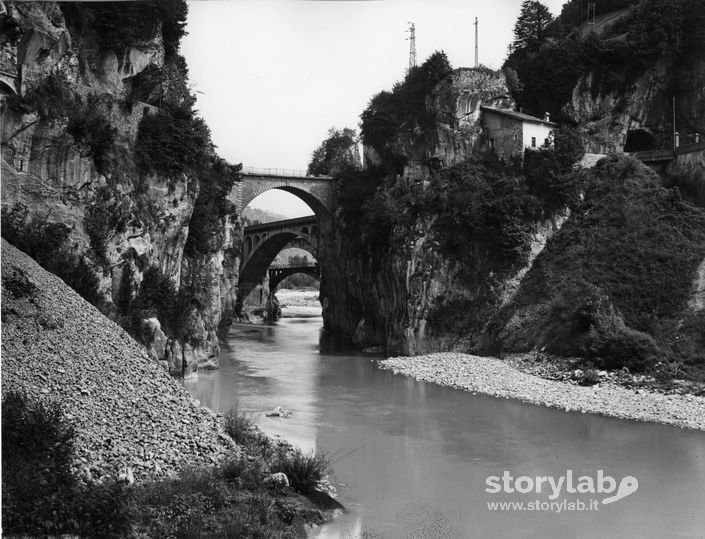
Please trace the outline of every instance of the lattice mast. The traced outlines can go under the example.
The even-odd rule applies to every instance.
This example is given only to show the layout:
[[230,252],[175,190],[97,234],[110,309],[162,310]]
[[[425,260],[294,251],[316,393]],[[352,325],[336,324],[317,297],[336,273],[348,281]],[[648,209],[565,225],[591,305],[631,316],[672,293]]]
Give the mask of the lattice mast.
[[408,39],[410,42],[409,61],[409,65],[408,69],[409,71],[414,67],[416,67],[416,49],[415,30],[415,26],[413,22],[410,25],[409,31],[410,35]]

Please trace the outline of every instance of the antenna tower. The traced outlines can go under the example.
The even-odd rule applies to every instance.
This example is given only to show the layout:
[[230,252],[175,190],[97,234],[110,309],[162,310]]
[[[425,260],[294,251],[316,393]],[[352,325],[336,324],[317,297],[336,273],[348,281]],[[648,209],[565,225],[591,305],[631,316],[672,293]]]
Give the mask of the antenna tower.
[[478,19],[476,16],[474,25],[475,27],[475,65],[476,69],[479,65],[478,48]]
[[410,23],[411,25],[408,31],[410,32],[410,37],[408,38],[410,42],[409,63],[408,71],[409,71],[414,67],[416,67],[416,50],[415,31],[415,27],[414,23]]

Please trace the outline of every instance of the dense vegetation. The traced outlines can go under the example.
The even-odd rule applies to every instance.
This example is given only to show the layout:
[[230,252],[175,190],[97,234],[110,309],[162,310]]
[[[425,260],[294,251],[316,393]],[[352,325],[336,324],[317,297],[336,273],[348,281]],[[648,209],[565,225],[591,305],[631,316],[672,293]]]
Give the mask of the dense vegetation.
[[28,90],[23,97],[14,96],[7,102],[13,110],[22,113],[37,112],[41,120],[50,124],[61,123],[65,125],[66,132],[92,159],[99,173],[107,175],[114,166],[114,147],[116,139],[116,129],[110,122],[108,116],[115,103],[114,97],[107,95],[90,94],[85,98],[75,93],[65,76],[59,72],[50,74]]
[[137,136],[135,158],[139,172],[145,175],[152,174],[173,177],[186,173],[192,173],[199,170],[212,154],[212,145],[210,139],[210,131],[203,120],[195,115],[191,103],[181,103],[179,104],[166,104],[158,113],[145,115],[140,122]]
[[178,51],[180,39],[185,35],[186,20],[188,9],[185,0],[146,0],[132,4],[116,3],[72,2],[61,7],[72,34],[81,36],[85,40],[91,39],[96,41],[101,48],[112,49],[122,53],[128,45],[152,40],[161,31],[167,56],[174,56]]
[[[188,323],[174,314],[175,309],[191,313],[199,305],[187,282],[184,290],[176,291],[168,278],[131,250],[124,251],[118,261],[111,247],[131,227],[139,231],[165,218],[148,186],[156,182],[166,182],[171,193],[180,182],[188,188],[180,200],[187,206],[186,196],[196,198],[189,225],[185,254],[193,256],[210,255],[223,247],[225,219],[234,216],[234,206],[226,200],[235,182],[239,179],[239,166],[230,165],[216,155],[208,127],[194,108],[195,98],[189,91],[185,61],[178,53],[179,41],[185,33],[187,6],[183,0],[149,1],[122,4],[85,2],[64,4],[46,11],[58,25],[63,13],[79,58],[78,85],[71,83],[60,69],[30,84],[24,97],[11,97],[8,105],[19,114],[37,112],[41,129],[63,130],[84,156],[90,156],[97,172],[106,178],[106,183],[77,193],[85,209],[83,228],[90,242],[90,249],[83,253],[69,241],[70,227],[58,224],[41,224],[30,219],[28,209],[21,206],[3,209],[3,236],[75,288],[87,299],[118,319],[134,337],[140,338],[140,317],[158,317],[167,336],[192,341]],[[119,65],[126,61],[128,49],[160,38],[165,48],[164,65],[151,65],[134,77],[125,81],[125,94],[118,97],[97,91],[86,94],[80,83],[93,85],[96,65],[108,50],[115,51]],[[123,266],[121,289],[114,308],[100,296],[97,274],[109,275],[117,264]],[[134,139],[116,128],[140,99],[159,108],[145,107]],[[145,272],[139,288],[137,271]],[[175,196],[174,207],[180,203]]]
[[331,128],[328,133],[328,137],[324,141],[313,153],[307,169],[307,174],[312,176],[323,175],[337,175],[344,167],[360,165],[355,160],[355,146],[357,142],[357,136],[355,131],[349,128],[339,129]]
[[30,256],[45,269],[53,273],[62,279],[85,299],[100,309],[103,305],[103,301],[99,291],[99,281],[84,257],[73,252],[68,240],[71,229],[66,224],[49,222],[43,223],[28,219],[29,208],[21,204],[10,207],[4,207],[2,213],[2,237],[15,246]]
[[[569,102],[573,90],[582,76],[589,72],[593,73],[592,92],[605,94],[611,91],[623,91],[640,76],[662,59],[670,62],[673,67],[669,76],[668,96],[694,90],[693,64],[705,50],[705,5],[699,0],[619,0],[597,3],[597,16],[614,10],[631,7],[630,11],[602,33],[592,33],[586,23],[586,14],[579,11],[580,0],[572,0],[564,5],[561,15],[547,25],[544,8],[538,1],[526,0],[522,6],[522,13],[515,27],[515,39],[504,67],[513,83],[512,93],[517,102],[525,111],[540,116],[547,110],[559,121],[563,116],[562,106]],[[684,116],[678,121],[684,128],[691,119]],[[664,115],[664,129],[670,120]]]
[[66,534],[95,537],[125,537],[131,530],[126,494],[122,485],[115,483],[88,486],[81,483],[71,471],[74,455],[75,431],[65,418],[58,404],[33,402],[21,393],[8,393],[2,401],[2,520],[5,533],[24,535],[55,535]]
[[628,367],[639,371],[662,361],[673,361],[696,370],[703,366],[703,345],[705,341],[705,320],[702,314],[689,314],[686,309],[695,270],[705,257],[705,211],[683,199],[678,190],[665,188],[656,174],[633,159],[615,156],[602,161],[594,171],[586,175],[584,202],[577,206],[575,215],[548,244],[523,282],[520,291],[505,314],[522,313],[524,308],[533,313],[531,319],[512,327],[511,333],[504,336],[510,348],[544,346],[553,352],[590,358],[603,367]]
[[235,207],[227,198],[235,182],[240,180],[241,165],[231,165],[221,158],[213,157],[207,167],[202,168],[199,175],[199,192],[189,224],[189,234],[185,248],[185,254],[211,254],[221,249],[225,238],[224,220],[235,215]]
[[391,92],[383,91],[373,97],[361,116],[361,137],[364,144],[374,149],[389,167],[397,168],[405,164],[407,157],[400,152],[399,144],[402,140],[412,146],[423,145],[430,141],[436,124],[435,114],[426,107],[426,99],[437,83],[451,73],[452,68],[444,52],[435,52],[422,65],[411,68],[403,81],[395,84]]
[[82,483],[71,470],[75,455],[76,433],[57,404],[32,401],[22,394],[9,392],[2,401],[2,520],[5,533],[36,536],[68,534],[84,537],[118,537],[139,536],[162,537],[271,537],[292,538],[304,536],[303,519],[320,522],[322,516],[290,489],[267,484],[264,480],[269,473],[284,471],[291,478],[293,489],[309,495],[328,469],[328,460],[322,453],[307,455],[286,446],[278,446],[261,434],[245,416],[234,412],[227,417],[227,430],[243,448],[243,452],[233,456],[221,465],[210,469],[183,471],[178,478],[131,486],[120,483]]

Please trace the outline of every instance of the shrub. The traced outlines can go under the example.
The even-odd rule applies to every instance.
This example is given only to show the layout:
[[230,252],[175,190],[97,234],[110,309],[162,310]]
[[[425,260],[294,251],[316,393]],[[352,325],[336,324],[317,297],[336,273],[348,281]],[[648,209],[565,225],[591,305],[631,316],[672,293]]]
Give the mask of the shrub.
[[103,112],[104,108],[112,108],[112,96],[98,96],[91,93],[84,104],[83,98],[78,97],[74,98],[74,103],[69,114],[69,119],[67,127],[67,131],[77,143],[87,147],[99,173],[104,174],[108,173],[112,165],[112,151],[115,141],[117,130],[105,116]]
[[27,220],[28,208],[18,205],[10,208],[3,208],[2,215],[2,236],[9,242],[30,256],[45,269],[61,278],[67,284],[93,305],[100,308],[103,304],[103,299],[100,293],[100,281],[83,257],[72,254],[66,244],[70,231],[69,227],[61,223],[42,223]]
[[236,481],[227,481],[218,470],[186,470],[176,479],[146,484],[138,488],[133,508],[138,532],[150,537],[160,538],[173,537],[177,538],[212,537],[294,538],[299,536],[294,522],[284,520],[277,504],[272,502],[272,498],[261,490],[243,492]]
[[600,383],[601,379],[596,369],[586,369],[579,377],[577,381],[579,385],[586,386],[592,386]]
[[263,433],[259,429],[255,424],[252,418],[252,414],[242,412],[235,406],[225,415],[225,430],[236,443],[246,448],[251,452],[265,460],[269,460],[274,452],[274,446],[270,439]]
[[131,533],[127,494],[121,485],[113,483],[102,485],[82,486],[71,472],[71,464],[74,457],[75,431],[66,421],[60,407],[55,403],[30,402],[23,393],[9,392],[2,401],[2,514],[4,531],[14,534],[47,535],[69,534],[100,537],[123,537]]
[[264,475],[264,472],[262,460],[242,455],[231,457],[222,464],[220,468],[220,472],[225,480],[236,484],[239,488],[243,488],[247,490],[255,490],[261,487]]
[[230,165],[224,159],[214,158],[201,171],[199,178],[199,192],[189,224],[189,233],[184,250],[188,254],[207,254],[217,252],[222,246],[225,238],[224,233],[224,220],[227,216],[235,213],[235,207],[227,198],[235,182],[240,180],[240,165]]
[[154,317],[158,318],[166,335],[176,337],[177,320],[179,313],[179,295],[173,282],[168,276],[164,275],[157,266],[150,266],[144,273],[141,285],[136,296],[129,305],[129,314],[131,318],[131,334],[139,335],[142,320]]
[[66,118],[72,113],[75,108],[74,95],[68,81],[63,73],[59,72],[53,72],[43,79],[35,86],[29,89],[25,96],[22,104],[26,111],[32,110],[37,111],[41,119],[49,121],[56,121]]
[[225,430],[234,441],[239,444],[245,445],[253,439],[253,434],[256,428],[251,416],[251,414],[247,414],[238,410],[237,406],[229,411],[225,417]]
[[95,202],[86,209],[83,223],[90,240],[91,247],[95,256],[96,261],[107,268],[110,264],[107,255],[107,244],[115,235],[124,232],[131,217],[130,204],[128,198],[120,198],[120,195],[115,195],[107,185],[98,189]]
[[588,357],[599,361],[604,368],[615,369],[626,367],[633,371],[642,371],[648,369],[663,357],[663,353],[651,336],[627,327],[617,327],[615,328],[592,328],[590,332],[590,342],[588,352]]
[[32,299],[36,294],[38,290],[35,284],[31,282],[23,271],[15,269],[11,275],[2,274],[2,285],[15,299],[28,298]]
[[138,129],[135,151],[135,157],[138,170],[143,174],[158,174],[169,177],[174,177],[184,173],[196,171],[205,164],[208,157],[212,152],[212,144],[210,138],[210,131],[203,120],[195,116],[191,108],[185,105],[179,106],[167,106],[155,114],[147,114],[141,119]]
[[705,208],[705,165],[701,164],[694,164],[689,166],[685,165],[674,165],[670,166],[664,179],[663,180],[666,187],[678,188],[681,195],[684,199],[700,207]]
[[305,453],[298,448],[288,452],[282,449],[278,452],[270,466],[272,473],[276,473],[280,472],[286,474],[292,487],[299,492],[303,494],[307,494],[313,492],[318,484],[325,476],[329,467],[329,462],[326,454],[313,452]]

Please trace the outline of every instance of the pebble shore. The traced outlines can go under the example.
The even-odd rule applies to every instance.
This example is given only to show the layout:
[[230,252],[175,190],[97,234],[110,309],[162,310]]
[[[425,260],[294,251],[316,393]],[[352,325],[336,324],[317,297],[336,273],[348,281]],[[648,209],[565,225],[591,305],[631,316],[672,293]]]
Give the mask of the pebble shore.
[[417,357],[394,357],[378,362],[381,368],[423,381],[497,397],[517,399],[528,403],[558,408],[568,411],[600,414],[619,418],[660,423],[697,430],[705,430],[705,397],[690,395],[667,395],[642,389],[634,390],[619,387],[610,383],[602,383],[592,386],[582,386],[543,378],[522,372],[502,360],[459,353],[436,353]]
[[[99,481],[117,477],[128,467],[137,482],[172,475],[187,466],[212,465],[238,449],[224,431],[222,418],[200,405],[179,383],[148,357],[145,351],[120,327],[105,317],[57,277],[43,270],[32,259],[2,240],[2,392],[23,391],[33,399],[58,402],[77,433],[74,471],[86,481]],[[16,298],[5,289],[6,278],[22,274],[37,289],[31,296]]]

